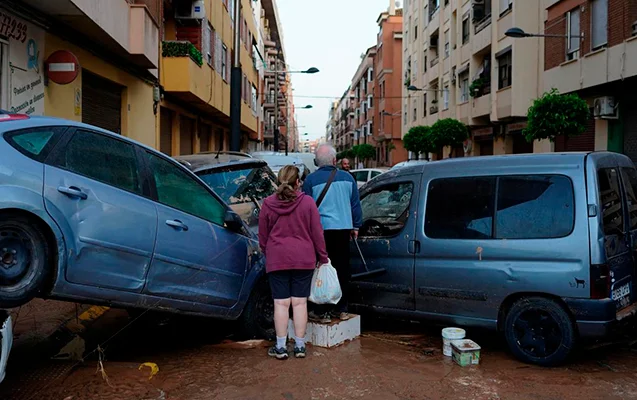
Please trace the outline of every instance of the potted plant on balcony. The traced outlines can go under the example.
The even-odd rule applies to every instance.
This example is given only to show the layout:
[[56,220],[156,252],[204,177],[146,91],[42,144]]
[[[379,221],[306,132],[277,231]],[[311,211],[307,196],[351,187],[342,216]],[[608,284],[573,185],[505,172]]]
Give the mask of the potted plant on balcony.
[[197,65],[202,66],[203,62],[202,54],[191,42],[185,41],[163,41],[162,44],[162,57],[190,57]]
[[527,115],[528,123],[523,133],[528,142],[532,142],[538,140],[548,139],[553,142],[559,136],[563,136],[567,139],[581,134],[585,131],[590,118],[590,114],[588,104],[576,94],[570,94],[560,95],[557,89],[553,89],[541,97],[535,100],[533,104],[529,109]]
[[484,93],[484,88],[486,84],[486,80],[480,77],[481,78],[474,79],[470,85],[469,88],[469,93],[471,97],[479,97],[486,93]]
[[469,131],[466,125],[456,119],[450,118],[445,118],[437,121],[431,128],[431,139],[436,153],[446,147],[451,147],[451,151],[450,158],[452,155],[453,149],[462,145],[464,141],[469,138]]

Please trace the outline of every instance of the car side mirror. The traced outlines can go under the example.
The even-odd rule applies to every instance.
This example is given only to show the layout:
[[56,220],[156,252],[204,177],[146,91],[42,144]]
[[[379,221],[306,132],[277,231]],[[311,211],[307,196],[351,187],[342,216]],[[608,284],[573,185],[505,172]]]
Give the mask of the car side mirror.
[[230,210],[227,210],[225,214],[224,221],[224,225],[229,229],[235,232],[241,232],[243,228],[243,223],[240,217],[234,212]]

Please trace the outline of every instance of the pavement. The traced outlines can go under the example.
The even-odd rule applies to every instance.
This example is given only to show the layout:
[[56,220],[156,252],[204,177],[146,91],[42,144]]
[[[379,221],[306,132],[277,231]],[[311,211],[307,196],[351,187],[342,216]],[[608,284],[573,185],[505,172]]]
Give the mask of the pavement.
[[[558,368],[542,368],[521,363],[511,357],[499,336],[488,332],[469,331],[467,336],[483,346],[480,366],[459,367],[441,353],[440,328],[425,324],[382,320],[363,316],[363,337],[334,349],[309,347],[308,359],[280,361],[266,357],[268,343],[260,341],[236,342],[232,340],[233,325],[216,321],[176,317],[171,320],[148,316],[133,321],[123,310],[109,309],[83,333],[88,355],[83,362],[64,361],[23,357],[10,360],[8,375],[0,387],[0,398],[13,399],[71,400],[152,399],[162,400],[247,399],[455,399],[637,399],[637,351],[626,342],[592,349],[581,349],[570,363]],[[156,364],[159,370],[152,378],[149,367],[139,367],[146,362]],[[101,350],[91,352],[99,343]]]

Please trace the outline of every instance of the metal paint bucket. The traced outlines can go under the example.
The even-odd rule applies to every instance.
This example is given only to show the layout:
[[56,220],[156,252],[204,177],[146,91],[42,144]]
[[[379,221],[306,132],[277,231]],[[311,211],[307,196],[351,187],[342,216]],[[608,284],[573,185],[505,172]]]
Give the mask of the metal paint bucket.
[[451,342],[455,340],[460,340],[465,338],[466,331],[463,329],[452,327],[442,329],[443,347],[443,353],[445,356],[452,357],[452,351]]

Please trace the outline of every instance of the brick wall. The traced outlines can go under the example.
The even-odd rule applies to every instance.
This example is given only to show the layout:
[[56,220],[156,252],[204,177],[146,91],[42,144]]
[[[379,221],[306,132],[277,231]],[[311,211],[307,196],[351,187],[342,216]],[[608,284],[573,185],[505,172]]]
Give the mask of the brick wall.
[[[591,51],[591,7],[590,0],[583,1],[579,0],[564,0],[551,7],[548,11],[549,18],[545,23],[545,34],[565,35],[567,26],[566,13],[581,4],[580,25],[580,32],[584,35],[580,48],[580,58]],[[608,46],[614,46],[620,44],[632,35],[632,25],[637,19],[637,0],[608,0]],[[545,71],[558,66],[566,60],[566,40],[558,38],[545,38]]]
[[177,41],[188,41],[192,43],[197,49],[201,51],[202,47],[202,28],[199,26],[179,26],[179,24],[176,28],[176,37]]
[[[545,70],[549,70],[558,66],[566,60],[566,41],[561,39],[557,39],[545,38]],[[563,35],[566,31],[566,19],[562,17],[556,21],[549,21],[545,22],[545,34]]]

